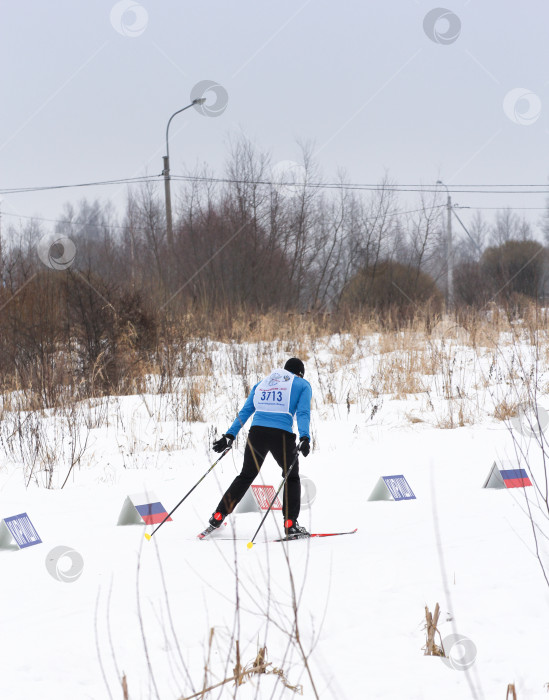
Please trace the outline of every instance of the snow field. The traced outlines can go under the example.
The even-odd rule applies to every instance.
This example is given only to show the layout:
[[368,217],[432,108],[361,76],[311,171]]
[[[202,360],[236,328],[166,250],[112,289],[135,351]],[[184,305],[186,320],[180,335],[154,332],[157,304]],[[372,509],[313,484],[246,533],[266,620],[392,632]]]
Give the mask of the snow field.
[[[319,696],[327,699],[500,697],[512,681],[520,698],[547,698],[549,634],[549,590],[537,558],[525,497],[540,528],[547,534],[546,516],[533,489],[489,490],[481,488],[495,459],[516,459],[514,437],[527,450],[533,471],[542,478],[542,463],[535,444],[485,414],[469,425],[451,430],[437,429],[422,404],[426,396],[357,395],[349,406],[346,397],[350,389],[368,385],[379,357],[363,358],[316,377],[311,369],[315,406],[313,413],[313,453],[300,461],[301,472],[314,480],[318,495],[310,511],[304,509],[299,522],[317,532],[359,528],[355,535],[288,543],[264,543],[280,532],[281,514],[270,515],[251,552],[245,547],[262,517],[258,514],[235,514],[214,540],[195,541],[221,495],[241,466],[243,438],[151,540],[146,543],[143,526],[115,527],[126,495],[151,488],[169,511],[206,471],[217,456],[207,449],[213,425],[222,433],[245,392],[237,376],[218,375],[204,404],[204,422],[177,424],[158,396],[122,397],[111,405],[124,418],[91,429],[87,450],[62,491],[24,485],[23,465],[4,455],[0,468],[0,518],[26,510],[44,542],[21,552],[0,552],[0,695],[15,700],[38,697],[62,700],[109,698],[99,659],[113,698],[121,696],[119,678],[126,673],[131,698],[177,698],[201,689],[207,658],[211,684],[232,676],[237,638],[243,664],[253,661],[260,646],[268,646],[267,660],[283,670],[290,684],[302,684],[305,698],[315,697],[300,654],[291,640],[293,623],[290,570],[297,594],[299,630]],[[465,672],[451,669],[439,658],[423,656],[425,604],[432,611],[438,601],[442,610],[439,627],[443,638],[457,631],[476,645],[477,658]],[[56,581],[45,568],[46,553],[59,544],[71,546],[84,557],[84,572],[73,584]],[[367,502],[380,475],[404,474],[418,500],[402,502]],[[238,688],[238,698],[289,698],[295,695],[276,675],[255,676]],[[277,487],[281,473],[269,456],[259,478]],[[64,480],[68,466],[60,453],[55,486]],[[549,562],[548,538],[538,534],[539,554]],[[234,697],[233,683],[213,692],[211,697]],[[475,389],[486,405],[494,406],[493,392]],[[327,364],[338,358],[325,349],[318,357]],[[417,410],[424,422],[411,424],[406,415]],[[335,403],[322,401],[332,381]],[[433,394],[433,402],[446,409],[443,396]],[[215,629],[211,650],[207,651],[211,627]],[[372,418],[370,405],[379,406]]]

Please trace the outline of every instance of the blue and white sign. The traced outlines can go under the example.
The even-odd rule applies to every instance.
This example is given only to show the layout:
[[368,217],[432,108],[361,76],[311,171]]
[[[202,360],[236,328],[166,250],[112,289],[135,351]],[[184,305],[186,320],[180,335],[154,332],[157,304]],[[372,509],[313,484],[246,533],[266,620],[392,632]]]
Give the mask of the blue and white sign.
[[404,500],[410,500],[416,498],[411,488],[403,475],[395,475],[389,476],[382,477],[390,493],[395,501]]
[[15,547],[13,543],[20,549],[42,543],[42,542],[27,513],[23,513],[5,518],[0,523],[0,546],[11,548]]
[[383,500],[400,501],[417,499],[406,479],[403,475],[391,475],[381,477],[376,484],[371,494],[368,499],[370,501]]

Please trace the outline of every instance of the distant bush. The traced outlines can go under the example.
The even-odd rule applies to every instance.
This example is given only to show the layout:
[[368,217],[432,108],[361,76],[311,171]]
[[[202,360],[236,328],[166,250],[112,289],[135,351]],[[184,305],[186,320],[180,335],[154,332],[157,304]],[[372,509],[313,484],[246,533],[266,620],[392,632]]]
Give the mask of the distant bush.
[[500,245],[487,248],[479,261],[462,261],[455,266],[454,275],[455,301],[458,306],[482,307],[492,300],[505,307],[513,307],[519,312],[529,300],[536,299],[543,293],[546,280],[548,257],[547,250],[537,241],[529,240],[523,241],[511,240]]
[[157,322],[141,293],[106,284],[98,275],[77,273],[71,270],[58,272],[38,270],[6,306],[0,318],[0,389],[32,387],[42,395],[46,405],[54,405],[63,386],[73,385],[85,394],[123,391],[143,370],[140,366],[155,350],[157,339]]
[[513,295],[520,294],[532,298],[537,298],[542,291],[546,276],[546,267],[548,258],[546,249],[538,241],[528,240],[524,241],[510,240],[499,246],[488,248],[484,253],[480,262],[481,271],[491,294],[501,294],[503,299],[511,299]]
[[386,314],[390,310],[394,310],[399,318],[410,318],[417,314],[419,308],[437,313],[442,310],[444,302],[443,294],[437,287],[434,279],[428,274],[414,267],[395,262],[385,261],[375,266],[367,267],[356,274],[343,291],[341,299],[341,306],[350,310],[369,309],[374,311],[378,314]]
[[489,300],[492,292],[492,286],[487,276],[480,263],[475,261],[464,261],[455,266],[454,272],[454,287],[455,303],[459,306],[478,307],[483,305]]

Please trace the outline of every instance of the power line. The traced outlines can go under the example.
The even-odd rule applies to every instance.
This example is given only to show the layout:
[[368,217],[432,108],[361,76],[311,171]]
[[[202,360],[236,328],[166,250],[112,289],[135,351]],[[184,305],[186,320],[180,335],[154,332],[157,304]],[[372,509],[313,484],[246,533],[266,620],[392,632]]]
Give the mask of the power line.
[[126,229],[131,228],[135,230],[149,230],[149,229],[142,227],[137,228],[129,225],[124,226],[111,224],[84,222],[47,218],[36,216],[23,215],[6,212],[2,212],[2,216],[13,217],[11,218],[60,224],[78,227],[87,227],[87,226],[104,229]]
[[[275,187],[287,187],[334,190],[347,190],[381,192],[440,193],[440,188],[435,185],[408,184],[340,183],[308,182],[291,182],[267,180],[242,180],[231,178],[220,178],[201,176],[172,174],[171,179],[179,181],[212,183],[217,184],[242,184]],[[468,194],[549,194],[549,184],[459,184],[448,187],[449,191],[453,193]],[[156,175],[79,183],[0,189],[0,194],[15,194],[54,190],[143,183],[160,181],[162,174]]]
[[[172,179],[191,182],[207,182],[221,184],[238,184],[259,185],[277,187],[285,187],[320,189],[349,190],[400,192],[441,193],[440,188],[435,185],[409,184],[397,184],[339,183],[307,182],[293,182],[262,180],[244,180],[185,175],[171,175]],[[549,183],[534,185],[496,185],[492,184],[478,185],[455,185],[448,188],[451,193],[480,194],[540,194],[549,195]],[[516,188],[545,188],[532,190],[520,189],[486,189],[495,187]]]
[[31,187],[13,188],[0,189],[0,194],[10,194],[29,193],[41,191],[88,187],[97,186],[129,184],[135,184],[143,182],[149,182],[157,180],[162,176],[156,175],[154,176],[144,176],[129,178],[124,178],[113,180],[80,183]]
[[508,208],[515,210],[541,210],[545,211],[549,208],[547,206],[541,207],[515,207],[517,206],[509,207],[504,207],[506,206],[498,207],[472,206],[456,206],[457,209],[462,210],[466,209],[481,210],[481,211],[488,210],[502,210]]

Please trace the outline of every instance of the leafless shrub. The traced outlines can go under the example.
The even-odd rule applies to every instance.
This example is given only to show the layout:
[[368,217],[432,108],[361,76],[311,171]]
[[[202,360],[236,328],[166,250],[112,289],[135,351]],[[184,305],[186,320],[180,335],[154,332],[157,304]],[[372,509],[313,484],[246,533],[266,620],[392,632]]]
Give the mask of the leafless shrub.
[[[289,595],[271,586],[269,555],[266,551],[264,580],[258,581],[244,577],[240,574],[238,544],[236,540],[233,544],[233,562],[219,546],[219,553],[233,571],[234,602],[228,601],[234,620],[228,625],[210,626],[204,645],[203,669],[191,667],[185,660],[182,651],[186,630],[172,613],[167,583],[159,550],[156,541],[146,546],[155,547],[158,577],[156,602],[152,605],[156,611],[156,619],[162,626],[163,649],[168,650],[171,685],[180,688],[179,700],[220,697],[216,692],[227,686],[233,686],[235,696],[240,686],[253,679],[256,685],[255,697],[260,698],[260,680],[271,676],[286,689],[296,694],[303,694],[303,684],[298,680],[290,680],[287,668],[291,668],[291,676],[300,668],[300,675],[306,674],[315,698],[319,696],[310,664],[310,657],[322,628],[322,620],[309,649],[300,634],[300,605],[307,572],[305,564],[302,582],[298,585],[293,572],[288,550],[291,544],[279,545],[284,549],[288,578]],[[111,586],[106,596],[100,590],[97,597],[95,615],[95,632],[98,660],[108,696],[115,697],[117,693],[111,688],[113,672],[125,695],[129,695],[128,687],[132,679],[120,670],[116,647],[111,636]],[[147,671],[140,683],[146,682],[154,697],[165,697],[158,676],[158,658],[149,633],[149,618],[145,613],[142,575],[143,545],[140,546],[137,559],[135,591],[144,665]],[[255,656],[247,664],[242,661],[241,619],[242,614],[253,615],[261,625],[263,641],[258,641]],[[276,631],[278,666],[268,660],[267,645],[272,631]],[[111,663],[107,664],[105,649],[110,649]],[[210,580],[204,580],[205,587],[215,590]],[[224,584],[223,598],[229,589]]]
[[[441,635],[437,627],[440,613],[440,607],[438,602],[435,607],[434,613],[430,612],[427,606],[425,606],[425,616],[426,620],[425,627],[427,639],[424,649],[425,651],[425,655],[438,656],[445,656]],[[438,644],[434,641],[437,634],[441,644]]]

